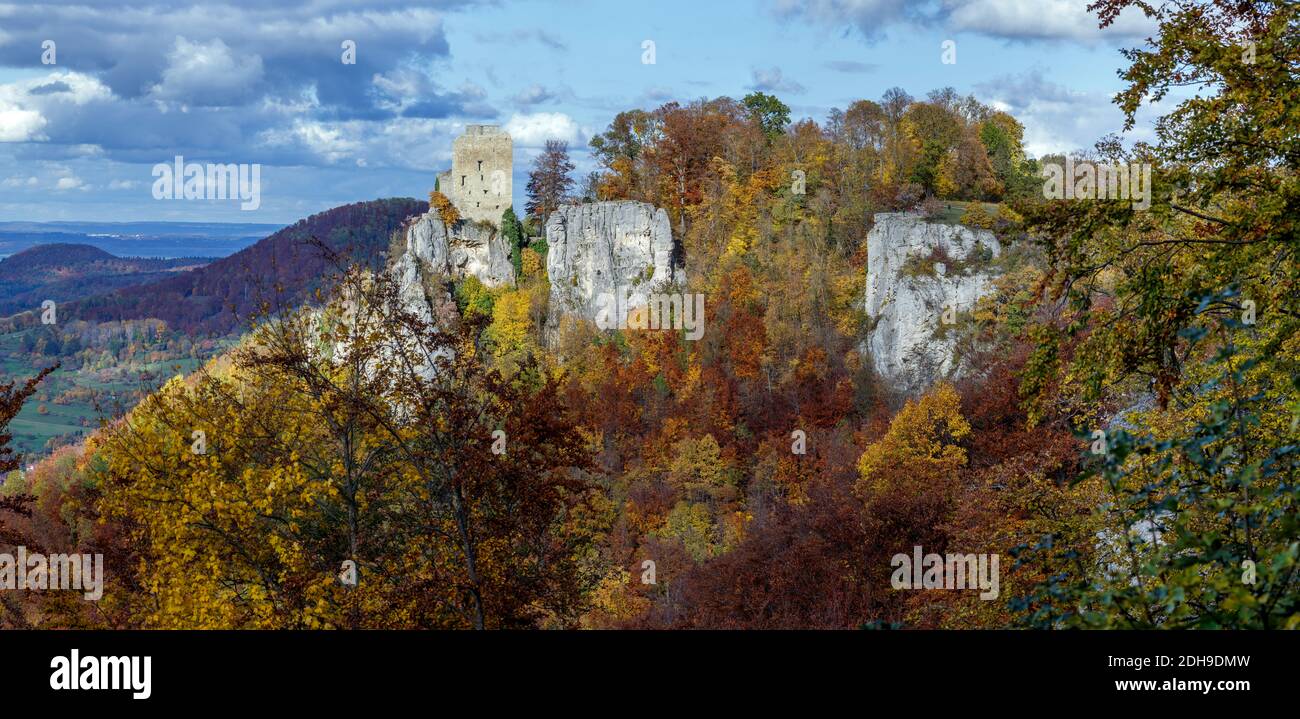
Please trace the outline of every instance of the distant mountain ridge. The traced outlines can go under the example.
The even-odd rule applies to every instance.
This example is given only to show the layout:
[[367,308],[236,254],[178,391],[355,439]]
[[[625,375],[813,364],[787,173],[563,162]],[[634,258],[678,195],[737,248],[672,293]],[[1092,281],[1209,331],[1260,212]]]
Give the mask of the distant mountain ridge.
[[173,328],[194,334],[225,335],[235,330],[266,301],[282,307],[307,303],[330,269],[328,261],[308,241],[315,236],[333,250],[347,253],[353,261],[375,268],[382,267],[390,238],[410,217],[427,212],[429,202],[410,198],[390,198],[345,205],[310,216],[234,254],[194,270],[144,284],[137,284],[80,300],[60,308],[60,318],[100,321],[154,318],[167,322]]
[[160,237],[175,236],[193,236],[234,237],[272,233],[284,227],[280,224],[254,223],[180,222],[154,222],[148,221],[126,222],[55,221],[46,222],[0,221],[0,233],[53,234],[110,234],[120,236],[148,235]]
[[241,223],[150,222],[107,223],[80,221],[45,222],[0,221],[0,258],[13,255],[35,246],[56,243],[91,245],[120,257],[143,257],[166,258],[189,257],[225,257],[283,228],[283,224]]

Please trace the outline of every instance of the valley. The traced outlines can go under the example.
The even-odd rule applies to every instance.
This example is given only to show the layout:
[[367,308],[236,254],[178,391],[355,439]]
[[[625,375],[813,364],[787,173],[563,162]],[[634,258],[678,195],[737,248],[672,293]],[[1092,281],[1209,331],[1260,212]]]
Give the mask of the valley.
[[[120,416],[171,377],[185,375],[233,346],[263,307],[307,301],[326,275],[326,262],[310,242],[314,237],[371,265],[382,262],[390,233],[422,204],[412,200],[383,200],[336,208],[249,243],[243,234],[265,226],[209,223],[132,223],[104,226],[87,223],[0,223],[0,247],[22,249],[0,260],[0,382],[31,377],[44,368],[58,366],[10,424],[13,448],[31,465],[63,445],[79,442],[106,421]],[[225,257],[163,256],[168,252],[190,252],[213,248],[238,249]],[[41,316],[43,301],[55,302],[54,323],[45,325]],[[103,247],[123,248],[132,255],[116,256]],[[82,233],[114,228],[116,235]],[[70,237],[86,243],[63,242]]]

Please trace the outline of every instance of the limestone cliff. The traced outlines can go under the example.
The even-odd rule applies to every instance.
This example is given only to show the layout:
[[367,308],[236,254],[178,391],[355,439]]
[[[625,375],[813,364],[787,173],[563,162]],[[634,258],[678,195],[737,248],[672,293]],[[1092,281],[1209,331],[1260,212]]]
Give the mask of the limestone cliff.
[[449,230],[435,211],[430,211],[410,222],[400,237],[390,248],[389,271],[400,283],[400,290],[408,308],[416,311],[430,319],[451,301],[445,283],[446,279],[456,280],[473,275],[489,287],[513,284],[515,279],[508,240],[493,229],[474,223],[461,221]]
[[868,260],[865,311],[873,324],[867,344],[876,372],[906,395],[916,395],[938,379],[958,374],[962,368],[954,355],[955,333],[949,331],[981,296],[989,292],[996,273],[990,263],[1002,253],[1000,242],[991,232],[956,225],[932,223],[910,213],[883,213],[875,215],[875,224],[868,236]]
[[508,240],[495,230],[474,222],[459,221],[449,230],[435,211],[430,211],[418,217],[407,226],[403,242],[397,243],[390,255],[390,266],[403,272],[418,270],[436,273],[458,280],[471,274],[490,287],[515,283],[515,279]]
[[546,225],[547,263],[550,291],[546,328],[548,337],[553,337],[562,317],[568,315],[594,321],[602,305],[602,295],[616,296],[620,293],[629,297],[629,307],[645,306],[647,294],[668,283],[686,281],[684,268],[674,265],[673,239],[667,212],[649,204],[635,201],[610,201],[563,206],[551,214]]

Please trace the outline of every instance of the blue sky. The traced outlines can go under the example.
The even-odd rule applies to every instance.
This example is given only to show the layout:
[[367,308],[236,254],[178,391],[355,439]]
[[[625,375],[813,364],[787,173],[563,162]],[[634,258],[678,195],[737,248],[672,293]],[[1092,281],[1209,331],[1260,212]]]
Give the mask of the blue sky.
[[[1110,99],[1119,88],[1120,47],[1138,45],[1152,30],[1143,17],[1128,14],[1105,32],[1085,10],[1088,0],[666,0],[632,3],[611,0],[497,1],[315,0],[300,4],[255,0],[194,4],[83,0],[75,3],[0,4],[0,220],[169,220],[287,223],[339,204],[388,196],[424,196],[450,160],[450,141],[466,123],[501,123],[515,138],[515,204],[521,208],[528,165],[547,138],[568,140],[580,174],[593,168],[585,143],[621,110],[761,90],[778,95],[800,116],[822,121],[829,110],[898,86],[917,96],[948,85],[1012,113],[1026,125],[1026,145],[1033,154],[1086,147],[1123,124]],[[261,207],[248,212],[231,200],[154,200],[152,167],[182,154],[187,161],[261,164]],[[340,62],[344,40],[356,42],[356,65]],[[1150,140],[1150,111],[1128,137]],[[956,42],[956,64],[941,62],[943,41]],[[55,42],[55,64],[42,64],[42,42]],[[642,63],[646,40],[654,42],[655,64]]]

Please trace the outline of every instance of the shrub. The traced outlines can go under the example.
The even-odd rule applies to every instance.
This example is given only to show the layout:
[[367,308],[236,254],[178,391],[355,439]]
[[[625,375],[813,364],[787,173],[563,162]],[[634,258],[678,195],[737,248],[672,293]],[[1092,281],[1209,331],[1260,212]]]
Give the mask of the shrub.
[[983,229],[992,230],[995,225],[995,218],[986,211],[982,203],[976,202],[972,202],[960,218],[960,223],[965,226]]
[[926,198],[921,204],[919,209],[922,216],[927,220],[933,221],[941,217],[944,212],[944,203],[932,196]]
[[523,248],[521,255],[522,276],[529,277],[536,275],[542,270],[542,257],[538,252],[531,248]]
[[437,211],[444,225],[450,227],[460,221],[460,215],[451,200],[441,193],[436,190],[429,193],[430,208]]

